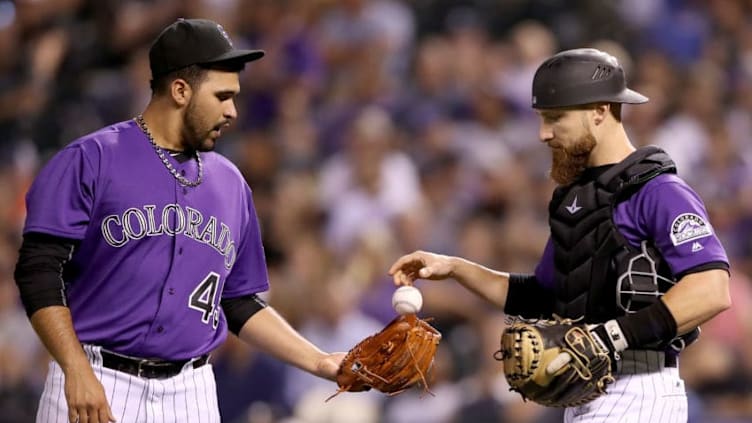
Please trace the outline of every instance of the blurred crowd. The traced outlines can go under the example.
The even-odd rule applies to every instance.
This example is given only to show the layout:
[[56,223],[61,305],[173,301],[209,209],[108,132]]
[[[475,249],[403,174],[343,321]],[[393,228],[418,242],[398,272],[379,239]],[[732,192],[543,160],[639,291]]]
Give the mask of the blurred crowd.
[[[631,87],[651,97],[648,104],[624,108],[624,122],[635,145],[660,145],[674,157],[680,174],[703,196],[713,224],[730,255],[733,307],[703,327],[701,340],[682,354],[681,372],[690,393],[690,422],[752,422],[752,145],[747,138],[752,131],[752,1],[746,0],[402,0],[0,0],[0,422],[32,422],[49,358],[36,337],[21,306],[13,276],[24,216],[24,194],[36,172],[53,153],[74,139],[97,128],[136,116],[150,97],[147,53],[150,40],[177,17],[204,17],[222,23],[238,47],[262,48],[268,55],[242,72],[238,122],[220,138],[218,150],[235,162],[250,183],[261,221],[271,281],[266,299],[303,334],[327,351],[346,351],[364,337],[380,329],[394,317],[388,267],[397,256],[418,249],[460,255],[493,268],[521,272],[533,270],[547,237],[547,203],[554,186],[548,177],[549,150],[538,141],[537,118],[529,106],[533,71],[546,57],[561,49],[594,46],[615,55],[625,68]],[[370,423],[561,422],[561,411],[539,407],[508,391],[499,362],[494,360],[505,315],[450,282],[417,282],[425,297],[423,312],[443,334],[428,394],[417,389],[391,398],[378,393],[343,394],[325,403],[337,386],[285,366],[231,337],[213,356],[223,420],[229,423],[318,422]]]

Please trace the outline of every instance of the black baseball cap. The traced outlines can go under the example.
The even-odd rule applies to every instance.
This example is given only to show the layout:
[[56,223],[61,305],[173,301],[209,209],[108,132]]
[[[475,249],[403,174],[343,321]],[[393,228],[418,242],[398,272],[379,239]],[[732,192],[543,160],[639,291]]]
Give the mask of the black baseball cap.
[[582,105],[591,103],[606,102],[636,104],[648,102],[648,97],[626,87],[625,72],[615,57],[603,51],[591,48],[582,48],[563,51],[552,56],[540,65],[534,76],[532,92],[532,107],[538,109],[553,108]]
[[150,48],[149,56],[152,79],[191,65],[208,65],[229,63],[241,65],[259,59],[264,56],[265,52],[261,50],[251,50],[235,49],[227,33],[221,25],[213,21],[204,19],[185,19],[181,18],[162,31]]

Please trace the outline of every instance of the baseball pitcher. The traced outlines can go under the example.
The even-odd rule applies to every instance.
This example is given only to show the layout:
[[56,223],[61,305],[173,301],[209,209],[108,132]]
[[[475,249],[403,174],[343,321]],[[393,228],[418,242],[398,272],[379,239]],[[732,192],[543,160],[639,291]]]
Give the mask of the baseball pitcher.
[[27,195],[28,214],[15,275],[23,303],[37,333],[53,357],[37,413],[39,423],[165,422],[221,422],[209,354],[225,340],[228,330],[289,364],[333,381],[344,354],[325,354],[298,334],[256,295],[270,286],[251,190],[236,167],[213,150],[223,128],[237,117],[234,100],[239,91],[239,73],[246,63],[263,57],[264,51],[235,49],[223,28],[212,20],[180,19],[162,31],[149,51],[153,97],[141,116],[103,128],[71,143],[51,159],[39,173]]

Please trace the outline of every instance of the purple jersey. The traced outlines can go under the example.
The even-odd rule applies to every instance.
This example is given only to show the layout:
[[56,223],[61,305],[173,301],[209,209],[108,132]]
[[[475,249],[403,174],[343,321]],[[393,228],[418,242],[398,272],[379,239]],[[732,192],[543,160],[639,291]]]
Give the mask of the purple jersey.
[[[203,164],[204,181],[197,187],[184,187],[169,173],[147,138],[134,121],[125,121],[100,130],[73,142],[51,159],[40,172],[27,195],[28,214],[24,231],[49,234],[79,241],[65,274],[66,296],[80,342],[99,345],[126,355],[174,360],[195,357],[212,351],[227,337],[227,327],[219,300],[268,290],[267,268],[251,191],[237,167],[217,153],[200,153]],[[181,163],[168,156],[173,166],[189,180],[196,180],[198,171],[196,159]]]
[[[619,231],[631,245],[638,248],[642,240],[651,240],[669,266],[673,274],[680,274],[688,270],[707,263],[716,262],[728,263],[728,258],[708,219],[706,210],[701,199],[684,181],[674,174],[662,174],[649,181],[636,193],[627,200],[617,205],[613,218],[615,224]],[[535,272],[537,280],[546,287],[554,287],[554,254],[552,241],[549,239]]]

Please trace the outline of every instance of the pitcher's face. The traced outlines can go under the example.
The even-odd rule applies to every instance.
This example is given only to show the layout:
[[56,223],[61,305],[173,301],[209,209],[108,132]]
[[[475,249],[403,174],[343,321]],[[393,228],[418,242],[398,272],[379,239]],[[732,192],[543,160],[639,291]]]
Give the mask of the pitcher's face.
[[215,70],[209,70],[207,78],[199,85],[193,94],[183,116],[183,141],[185,146],[198,151],[210,151],[215,149],[216,141],[221,134],[221,130],[237,118],[237,111],[234,101],[240,89],[238,73],[234,72]]

